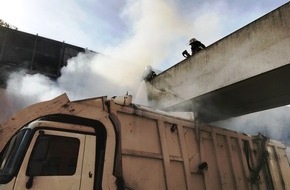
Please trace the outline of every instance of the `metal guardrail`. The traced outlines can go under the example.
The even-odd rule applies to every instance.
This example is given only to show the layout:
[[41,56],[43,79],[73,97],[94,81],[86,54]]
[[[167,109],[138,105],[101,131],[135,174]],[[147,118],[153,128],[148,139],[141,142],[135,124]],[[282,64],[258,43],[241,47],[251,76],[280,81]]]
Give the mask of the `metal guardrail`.
[[45,75],[53,79],[59,78],[60,74],[60,69],[67,64],[67,60],[71,58],[76,56],[80,52],[84,52],[86,48],[79,47],[62,42],[27,33],[12,29],[0,26],[0,87],[6,87],[6,81],[10,73],[23,69],[30,73],[40,73]]

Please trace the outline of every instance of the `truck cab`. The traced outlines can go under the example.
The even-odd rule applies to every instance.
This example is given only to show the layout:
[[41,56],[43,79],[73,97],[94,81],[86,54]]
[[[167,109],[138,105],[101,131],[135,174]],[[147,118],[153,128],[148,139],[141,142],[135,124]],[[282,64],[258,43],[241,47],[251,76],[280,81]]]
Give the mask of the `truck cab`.
[[[108,113],[101,110],[95,109],[95,113],[98,112],[94,119],[75,115],[71,115],[72,111],[71,109],[70,114],[66,113],[43,114],[46,116],[34,116],[32,121],[25,120],[21,115],[15,117],[24,121],[19,123],[28,123],[21,127],[17,126],[14,131],[6,134],[8,136],[13,134],[1,151],[0,158],[0,189],[10,190],[17,189],[66,189],[70,190],[75,189],[102,189],[103,185],[113,190],[116,186],[115,184],[116,178],[113,174],[114,159],[116,142],[116,134]],[[83,105],[81,107],[89,108],[91,106]],[[7,136],[3,136],[1,132],[1,140]],[[65,106],[61,108],[68,109]],[[89,114],[87,111],[85,115]]]
[[[0,184],[5,183],[8,188],[4,189],[95,189],[100,189],[103,176],[103,166],[105,153],[106,137],[106,131],[103,124],[99,122],[88,122],[88,126],[83,120],[82,126],[76,123],[64,123],[62,117],[62,122],[57,122],[54,115],[54,119],[50,118],[51,121],[39,119],[28,124],[16,133],[5,147],[1,153]],[[77,118],[70,118],[75,120]]]

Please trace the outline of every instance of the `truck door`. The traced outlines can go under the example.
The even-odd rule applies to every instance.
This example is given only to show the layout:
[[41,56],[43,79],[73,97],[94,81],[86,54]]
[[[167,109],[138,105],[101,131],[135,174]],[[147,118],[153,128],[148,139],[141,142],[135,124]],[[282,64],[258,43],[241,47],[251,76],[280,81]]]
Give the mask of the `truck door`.
[[65,190],[84,189],[93,189],[94,184],[95,156],[96,136],[88,134],[80,134],[73,132],[69,132],[50,130],[39,130],[35,132],[21,166],[15,183],[15,189],[40,189],[44,190],[59,189]]

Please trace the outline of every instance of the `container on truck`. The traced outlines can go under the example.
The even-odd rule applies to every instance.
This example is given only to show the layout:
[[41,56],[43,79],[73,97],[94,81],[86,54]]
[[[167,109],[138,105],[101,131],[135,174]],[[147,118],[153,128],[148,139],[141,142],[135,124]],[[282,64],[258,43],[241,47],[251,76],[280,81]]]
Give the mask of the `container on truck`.
[[286,147],[280,142],[271,140],[262,135],[252,136],[221,128],[202,123],[190,118],[185,118],[131,103],[131,96],[113,98],[101,97],[76,101],[70,101],[65,94],[51,100],[30,106],[17,113],[1,126],[0,135],[0,190],[33,189],[49,190],[54,189],[70,190],[77,189],[115,189],[144,190],[174,189],[178,190],[187,189],[207,190],[218,189],[230,190],[237,189],[290,189],[290,175],[289,162],[285,151]]

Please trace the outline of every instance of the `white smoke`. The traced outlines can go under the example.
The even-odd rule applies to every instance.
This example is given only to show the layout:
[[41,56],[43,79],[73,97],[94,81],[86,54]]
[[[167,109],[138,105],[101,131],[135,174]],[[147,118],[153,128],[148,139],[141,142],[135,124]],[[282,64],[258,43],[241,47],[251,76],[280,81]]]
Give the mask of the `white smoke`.
[[215,125],[229,129],[238,131],[247,134],[255,135],[261,133],[266,136],[272,139],[280,141],[284,143],[289,146],[290,146],[290,106],[284,106],[280,107],[250,114],[226,120],[213,123]]
[[226,120],[213,123],[215,125],[221,127],[251,135],[256,135],[260,133],[269,138],[275,140],[279,141],[286,145],[286,154],[290,160],[290,106],[284,106],[280,107],[263,111],[242,116]]
[[[179,40],[190,39],[189,35],[192,31],[190,22],[185,21],[180,18],[178,12],[173,5],[164,0],[147,0],[133,1],[129,0],[122,14],[122,18],[127,22],[131,30],[126,38],[120,44],[109,47],[101,51],[103,55],[91,53],[82,53],[69,61],[66,67],[62,68],[61,75],[57,81],[52,81],[47,77],[40,74],[30,75],[24,72],[13,73],[10,77],[7,83],[7,93],[12,104],[13,110],[6,110],[11,114],[21,108],[28,105],[53,98],[63,93],[67,93],[72,100],[106,95],[110,96],[117,95],[124,95],[127,91],[131,94],[135,95],[141,80],[142,73],[146,65],[151,65],[155,68],[169,58],[172,52],[178,52],[180,59],[182,59],[181,53],[182,49],[172,44],[181,44]],[[143,103],[139,98],[138,103]],[[182,43],[183,47],[187,43]]]

